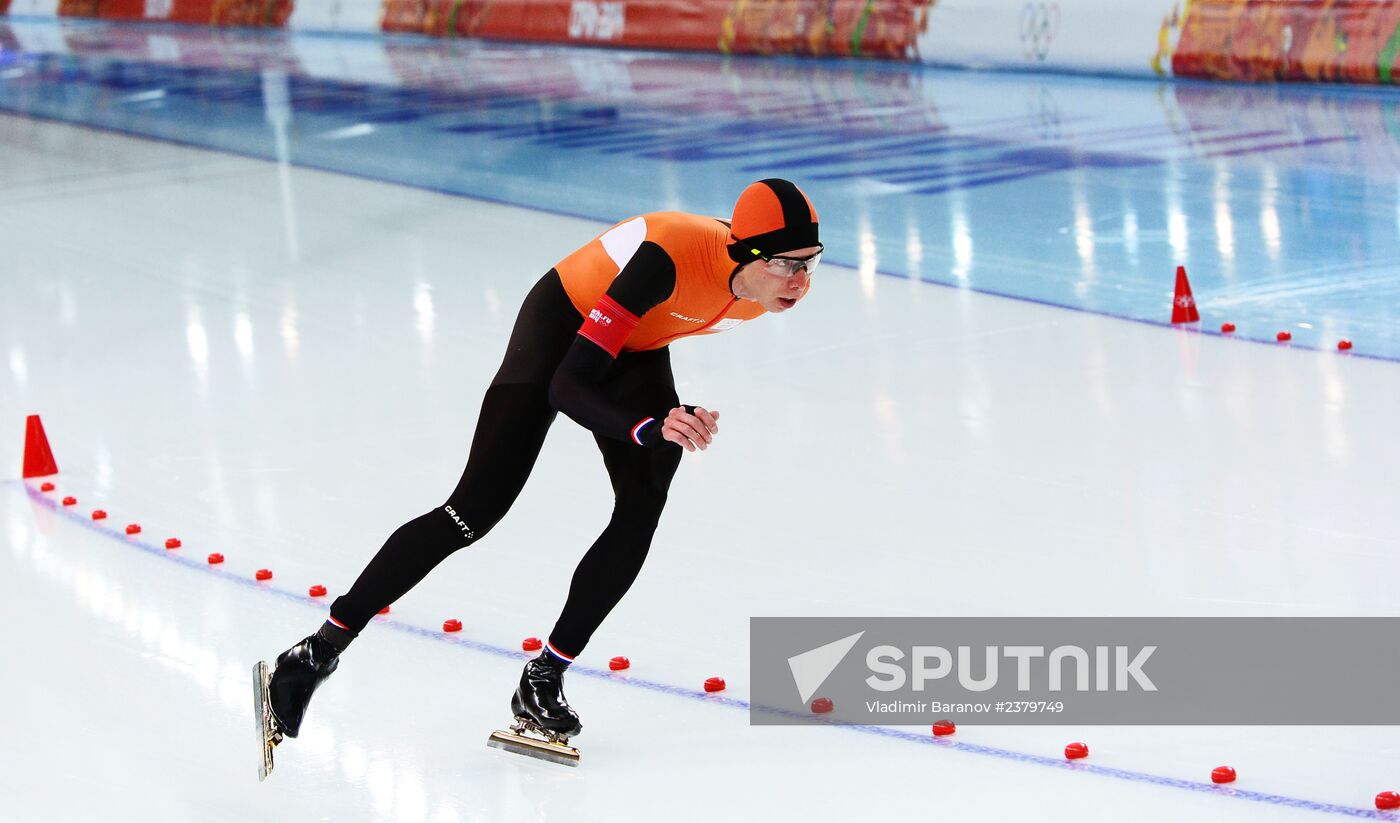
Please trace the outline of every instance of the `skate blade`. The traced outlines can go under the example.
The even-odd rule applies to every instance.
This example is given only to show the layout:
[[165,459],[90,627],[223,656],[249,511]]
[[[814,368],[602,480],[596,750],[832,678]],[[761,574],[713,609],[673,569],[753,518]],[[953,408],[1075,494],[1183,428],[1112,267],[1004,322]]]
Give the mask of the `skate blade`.
[[570,766],[579,766],[580,754],[577,748],[561,744],[544,741],[506,731],[497,731],[492,733],[488,739],[488,746],[538,759]]
[[253,690],[255,729],[257,737],[257,743],[261,751],[258,776],[260,782],[266,779],[274,769],[273,749],[282,741],[282,733],[277,730],[271,711],[268,695],[270,673],[266,662],[260,661],[253,667]]

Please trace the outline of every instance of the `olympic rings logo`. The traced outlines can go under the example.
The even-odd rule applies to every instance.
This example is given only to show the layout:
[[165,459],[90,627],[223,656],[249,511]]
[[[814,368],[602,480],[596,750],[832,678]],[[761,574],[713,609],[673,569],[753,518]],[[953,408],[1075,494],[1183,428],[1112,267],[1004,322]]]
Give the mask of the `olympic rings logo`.
[[1058,30],[1060,19],[1060,11],[1057,3],[1032,3],[1025,4],[1020,15],[1020,37],[1023,47],[1023,53],[1026,58],[1044,62]]

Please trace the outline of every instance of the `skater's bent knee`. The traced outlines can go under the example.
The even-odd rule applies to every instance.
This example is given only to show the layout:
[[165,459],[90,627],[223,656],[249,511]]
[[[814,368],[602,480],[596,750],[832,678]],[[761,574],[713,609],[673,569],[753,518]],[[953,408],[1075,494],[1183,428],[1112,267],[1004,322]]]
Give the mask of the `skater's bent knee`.
[[621,495],[617,497],[612,518],[614,523],[652,532],[657,528],[666,500],[665,493]]
[[484,511],[479,507],[471,505],[471,501],[462,501],[451,499],[438,510],[438,515],[445,530],[453,534],[459,548],[465,548],[486,535],[501,518],[504,513]]

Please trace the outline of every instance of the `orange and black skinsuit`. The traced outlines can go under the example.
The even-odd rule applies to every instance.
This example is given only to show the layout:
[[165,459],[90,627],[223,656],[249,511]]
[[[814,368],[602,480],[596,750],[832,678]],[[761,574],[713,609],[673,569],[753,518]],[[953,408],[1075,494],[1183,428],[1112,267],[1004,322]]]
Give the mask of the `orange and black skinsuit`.
[[754,255],[779,253],[816,244],[816,213],[802,193],[786,181],[761,181],[777,193],[760,192],[770,214],[781,199],[787,213],[776,216],[776,228],[736,208],[735,221],[752,227],[737,246],[729,222],[678,212],[651,213],[620,223],[569,256],[537,282],[524,301],[501,366],[484,398],[466,469],[446,504],[397,528],[347,593],[331,604],[331,622],[355,635],[384,607],[402,596],[451,553],[480,539],[505,515],[527,480],[558,409],[593,432],[616,495],[611,522],[578,564],[565,606],[549,638],[549,650],[565,660],[573,659],[634,581],[647,554],[683,450],[661,438],[662,421],[678,405],[667,345],[678,338],[724,331],[765,313],[757,302],[737,299],[731,289],[732,276]]

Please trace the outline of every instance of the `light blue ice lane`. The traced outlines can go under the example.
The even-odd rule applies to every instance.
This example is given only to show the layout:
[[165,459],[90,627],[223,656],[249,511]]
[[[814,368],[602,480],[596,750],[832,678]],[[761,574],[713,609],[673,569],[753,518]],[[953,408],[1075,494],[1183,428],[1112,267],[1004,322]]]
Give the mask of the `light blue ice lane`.
[[1149,322],[1167,322],[1175,265],[1188,266],[1207,331],[1232,321],[1242,337],[1265,341],[1287,328],[1298,347],[1332,348],[1341,337],[1355,339],[1355,354],[1400,360],[1400,117],[1395,96],[1368,90],[1267,87],[954,72],[880,63],[756,60],[395,38],[353,38],[159,27],[17,21],[0,26],[0,109],[608,221],[659,208],[726,214],[736,191],[755,177],[777,175],[799,180],[819,204],[830,258],[858,268]]

